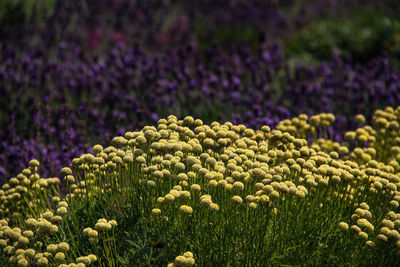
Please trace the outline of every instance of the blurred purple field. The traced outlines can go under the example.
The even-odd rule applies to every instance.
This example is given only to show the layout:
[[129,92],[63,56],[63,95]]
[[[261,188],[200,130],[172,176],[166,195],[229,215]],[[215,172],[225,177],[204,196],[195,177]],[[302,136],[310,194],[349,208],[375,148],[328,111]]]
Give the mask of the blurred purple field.
[[[70,3],[59,1],[49,2],[47,6],[36,6],[34,0],[30,11],[23,5],[3,4],[14,13],[0,13],[1,34],[0,47],[0,178],[3,182],[20,172],[31,158],[38,158],[42,163],[41,172],[45,177],[53,176],[74,157],[86,152],[95,144],[109,144],[111,137],[155,123],[159,118],[174,114],[180,117],[190,115],[207,121],[229,121],[255,128],[267,125],[274,127],[279,121],[300,114],[334,113],[337,117],[331,137],[340,142],[345,130],[355,128],[354,116],[361,113],[370,120],[374,109],[400,104],[400,73],[396,63],[400,37],[393,14],[399,10],[398,4],[388,1],[377,4],[369,0],[363,5],[347,1],[197,1],[193,3],[178,1],[171,5],[168,1],[122,1],[81,1]],[[321,21],[337,17],[347,19],[352,10],[358,10],[360,14],[369,9],[378,10],[384,24],[367,24],[368,36],[360,41],[363,45],[358,47],[339,35],[324,35],[316,40],[327,57],[308,60],[310,54],[296,54],[294,48],[307,47],[307,42],[293,41],[296,34]],[[333,29],[333,33],[346,31]]]

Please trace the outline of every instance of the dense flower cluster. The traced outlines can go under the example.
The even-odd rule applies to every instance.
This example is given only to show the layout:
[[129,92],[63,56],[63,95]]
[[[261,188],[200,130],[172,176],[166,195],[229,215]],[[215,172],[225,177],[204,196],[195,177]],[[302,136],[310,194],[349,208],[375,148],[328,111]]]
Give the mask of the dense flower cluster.
[[180,255],[176,257],[173,263],[170,263],[166,266],[171,267],[188,266],[193,266],[195,263],[195,261],[193,257],[193,253],[189,251],[186,252],[182,254],[184,255]]
[[[399,259],[388,256],[400,253],[399,202],[400,108],[388,108],[376,110],[373,116],[373,126],[366,125],[362,115],[355,116],[360,128],[345,134],[347,142],[340,144],[329,137],[330,130],[336,119],[331,112],[310,116],[304,114],[282,121],[273,129],[265,125],[256,130],[229,122],[205,124],[199,119],[188,116],[181,120],[172,115],[158,121],[157,126],[145,126],[141,131],[129,131],[112,139],[113,145],[105,148],[100,145],[93,146],[93,154],[84,154],[72,160],[71,167],[61,168],[60,176],[68,186],[67,196],[59,195],[58,178],[40,178],[36,171],[40,163],[36,160],[30,161],[29,167],[2,187],[0,209],[3,218],[0,243],[12,261],[24,266],[33,260],[44,266],[47,261],[64,262],[70,243],[47,243],[47,252],[37,252],[36,247],[44,244],[31,243],[31,237],[48,239],[53,235],[59,235],[70,205],[84,199],[102,201],[109,195],[122,196],[139,205],[143,216],[147,217],[146,225],[156,237],[176,238],[177,244],[171,239],[169,245],[173,251],[187,249],[195,251],[197,263],[224,259],[239,263],[254,263],[284,253],[284,247],[296,242],[309,242],[303,236],[310,230],[329,231],[330,239],[323,242],[339,242],[344,250],[350,249],[367,250],[373,255],[384,252],[391,265]],[[96,247],[104,237],[106,256],[110,261],[117,245],[107,238],[117,224],[115,220],[103,219],[98,220],[93,229],[89,227],[83,229],[83,234],[88,237],[88,243]],[[193,253],[187,252],[175,258],[171,266],[190,266],[194,264]],[[75,262],[87,265],[93,261],[90,256],[77,258]],[[353,239],[346,231],[352,231],[359,239]],[[368,250],[384,246],[384,250]],[[265,250],[269,247],[274,247],[273,251]],[[195,224],[197,231],[191,231]]]
[[272,265],[371,265],[400,266],[400,107],[390,108],[400,104],[400,74],[395,61],[382,51],[398,51],[399,37],[385,16],[397,9],[390,5],[365,3],[365,6],[383,7],[381,21],[390,32],[388,41],[375,38],[383,32],[356,31],[358,38],[346,29],[347,21],[339,29],[332,23],[332,34],[342,31],[364,51],[368,47],[363,38],[371,38],[376,54],[365,55],[363,64],[335,53],[336,44],[328,37],[329,48],[318,39],[313,39],[314,44],[328,50],[326,60],[313,64],[291,58],[288,33],[305,25],[310,17],[325,16],[326,5],[344,14],[360,4],[343,5],[336,1],[324,0],[302,5],[261,1],[213,0],[203,0],[194,2],[153,0],[131,2],[127,0],[98,1],[94,6],[83,1],[71,2],[50,0],[40,16],[35,6],[32,14],[22,3],[16,13],[4,12],[4,7],[17,8],[0,2],[0,19],[14,20],[22,14],[32,16],[12,25],[0,25],[0,73],[0,182],[0,265],[68,267],[135,265],[190,266],[194,265],[253,266],[268,262]]
[[[74,251],[70,251],[70,245],[66,242],[61,242],[57,244],[51,243],[52,237],[58,233],[60,224],[63,233],[63,217],[68,213],[68,203],[65,201],[59,201],[60,198],[54,197],[52,199],[56,207],[55,211],[56,215],[50,210],[40,213],[39,210],[45,205],[51,205],[43,202],[42,196],[33,190],[35,184],[33,181],[29,191],[32,194],[25,194],[25,197],[34,194],[37,201],[30,202],[26,207],[22,204],[13,210],[19,210],[23,209],[23,215],[16,216],[17,212],[10,215],[3,213],[2,218],[7,218],[0,221],[1,226],[0,235],[0,245],[5,253],[9,258],[9,263],[15,263],[19,266],[44,266],[55,265],[61,267],[79,267],[87,266],[97,261],[97,256],[93,254],[86,256],[77,257],[75,261],[73,260],[76,255]],[[115,220],[99,219],[95,228],[99,231],[109,231],[118,224]],[[89,235],[90,239],[90,243],[95,244],[99,241],[99,235],[97,231],[90,228],[85,228],[83,232]],[[29,216],[28,210],[38,212],[34,214],[40,214],[40,218],[36,219]],[[40,191],[46,196],[51,190],[47,188]],[[19,227],[12,228],[8,225],[14,224],[19,221]],[[2,203],[3,208],[7,205],[7,200]],[[20,221],[22,217],[30,217],[23,221]],[[8,192],[12,190],[16,188],[10,188]],[[9,208],[4,209],[9,211]],[[66,264],[69,261],[73,262]]]

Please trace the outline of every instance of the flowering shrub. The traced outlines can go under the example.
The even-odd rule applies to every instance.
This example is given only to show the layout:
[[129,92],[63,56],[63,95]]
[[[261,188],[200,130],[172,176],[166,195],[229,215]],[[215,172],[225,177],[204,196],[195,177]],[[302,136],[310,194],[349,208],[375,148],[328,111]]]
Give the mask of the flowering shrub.
[[[158,121],[157,126],[146,126],[140,131],[129,131],[112,139],[113,146],[94,145],[92,154],[84,154],[72,160],[71,165],[60,170],[59,178],[41,178],[37,172],[38,160],[30,160],[29,167],[3,185],[0,191],[0,245],[3,249],[1,259],[5,264],[51,266],[87,266],[95,263],[100,266],[137,265],[143,264],[176,266],[211,265],[334,265],[338,264],[395,266],[400,263],[399,161],[400,157],[400,106],[395,109],[389,107],[374,113],[372,126],[366,125],[363,115],[355,116],[360,128],[345,134],[346,142],[341,144],[332,140],[329,133],[336,117],[329,112],[309,117],[305,114],[279,122],[275,129],[263,125],[259,131],[229,122],[205,124],[199,119],[188,116],[181,120],[172,115]],[[65,195],[59,189],[60,179],[67,185]]]

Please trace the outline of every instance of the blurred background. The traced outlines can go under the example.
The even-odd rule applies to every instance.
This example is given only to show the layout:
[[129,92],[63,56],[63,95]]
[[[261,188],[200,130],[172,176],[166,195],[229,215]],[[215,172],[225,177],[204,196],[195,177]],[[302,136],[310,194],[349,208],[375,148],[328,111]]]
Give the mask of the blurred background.
[[107,146],[113,136],[122,134],[128,130],[136,130],[172,113],[180,117],[191,115],[208,123],[214,121],[240,123],[257,129],[264,125],[275,126],[279,121],[303,113],[310,115],[329,111],[337,115],[331,137],[340,142],[345,130],[354,128],[354,116],[360,113],[369,119],[374,109],[400,105],[400,2],[395,0],[372,1],[324,0],[199,0],[195,1],[139,0],[89,0],[71,1],[49,0],[1,0],[0,8],[0,180],[5,181],[20,172],[31,158],[37,158],[42,163],[40,170],[43,176],[54,176],[76,156],[90,151],[90,147],[98,143]]

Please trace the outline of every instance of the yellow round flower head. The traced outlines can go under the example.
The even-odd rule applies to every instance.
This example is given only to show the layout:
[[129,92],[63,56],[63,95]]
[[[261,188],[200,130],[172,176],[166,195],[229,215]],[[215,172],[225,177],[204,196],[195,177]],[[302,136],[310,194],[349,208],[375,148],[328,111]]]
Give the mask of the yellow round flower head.
[[238,205],[242,204],[243,201],[241,197],[237,195],[236,195],[232,197],[232,201],[233,203]]
[[190,188],[191,190],[192,191],[197,192],[201,190],[201,186],[197,184],[192,184]]
[[358,233],[358,236],[365,240],[368,240],[368,234],[362,231]]
[[183,191],[181,191],[180,194],[179,198],[182,199],[190,199],[191,197],[191,195],[189,191],[185,190]]
[[173,185],[175,186],[171,189],[174,189],[180,191],[182,190],[182,186],[178,185]]
[[169,193],[166,195],[165,194],[164,202],[168,203],[169,202],[173,202],[175,199],[174,195],[173,195]]
[[365,245],[372,248],[373,246],[374,248],[375,244],[373,241],[369,240],[367,241],[366,241]]
[[382,222],[382,226],[386,227],[390,229],[393,229],[394,227],[394,222],[390,220],[386,219],[383,219]]
[[86,256],[80,256],[82,257],[78,257],[76,260],[77,263],[82,263],[86,266],[91,264],[91,261],[90,257]]
[[211,203],[212,205],[212,202],[211,197],[206,197],[202,196],[201,198],[200,196],[200,204],[203,206],[208,207]]
[[97,256],[93,254],[91,254],[86,257],[89,257],[92,263],[97,261]]
[[249,206],[250,208],[255,210],[255,208],[256,210],[258,206],[257,203],[253,202],[249,203]]
[[278,214],[278,209],[277,208],[273,208],[272,211],[273,214],[276,215]]
[[368,203],[362,202],[360,205],[361,208],[365,210],[369,210],[369,206],[366,204]]
[[56,213],[58,213],[56,214],[60,216],[64,216],[66,215],[68,211],[66,207],[61,206],[61,207],[58,208]]
[[30,238],[34,236],[34,235],[33,231],[29,230],[25,230],[22,234],[24,236],[28,238]]
[[88,235],[89,233],[92,229],[93,228],[88,227],[84,229],[83,232],[84,235]]
[[58,245],[56,244],[49,244],[47,247],[47,251],[51,253],[56,253],[58,249]]
[[154,215],[160,215],[161,214],[161,210],[157,208],[153,209],[151,213]]
[[187,257],[189,258],[186,258],[186,266],[193,266],[195,263],[195,259],[191,257]]
[[186,261],[187,263],[186,257],[179,255],[181,256],[177,256],[175,259],[174,264],[177,266],[186,266]]
[[185,214],[192,214],[193,212],[193,211],[192,207],[186,205],[182,205],[181,207],[180,205],[180,211]]
[[376,238],[378,240],[384,243],[387,242],[388,238],[386,235],[382,234],[378,234]]
[[68,249],[70,248],[68,243],[64,242],[62,242],[58,244],[58,251],[61,252],[65,253],[70,250]]
[[29,161],[29,167],[32,168],[37,168],[40,164],[38,160],[34,159],[33,159]]
[[98,236],[98,232],[95,230],[90,230],[88,233],[89,238],[97,238]]
[[[280,195],[278,191],[274,190],[270,193],[270,196],[273,198],[279,198]],[[299,197],[301,197],[300,195]]]
[[116,220],[112,220],[108,221],[108,222],[112,227],[113,228],[117,226],[118,224]]
[[211,211],[218,211],[219,209],[219,208],[218,204],[214,203],[210,203],[212,204],[208,204],[210,205],[208,206]]
[[24,267],[28,266],[28,261],[24,258],[20,259],[18,261],[18,266],[20,267]]
[[183,256],[187,258],[193,258],[194,256],[192,252],[188,251],[184,253]]
[[236,181],[238,182],[234,182],[232,186],[232,187],[234,190],[238,190],[240,191],[244,189],[244,184],[242,182]]
[[40,266],[47,266],[48,264],[48,259],[46,257],[42,257],[37,260],[37,265]]
[[226,183],[224,187],[225,190],[230,191],[233,189],[233,185],[229,183]]
[[365,118],[362,114],[357,114],[359,115],[356,115],[355,119],[358,124],[362,124],[365,123],[366,119]]
[[60,170],[60,175],[64,177],[68,175],[72,175],[72,171],[69,167],[65,167]]
[[65,259],[65,254],[63,252],[59,252],[57,253],[56,253],[55,257],[54,257],[57,262],[59,262],[59,263],[64,261]]
[[48,231],[52,234],[54,234],[58,232],[58,230],[59,230],[57,225],[52,225],[50,230]]
[[217,187],[218,183],[216,180],[211,180],[207,185],[208,187],[213,188]]

